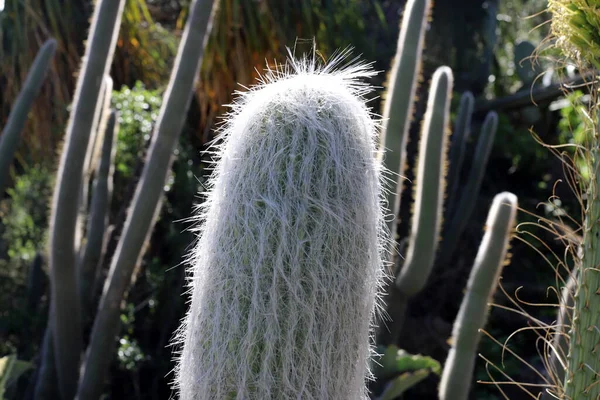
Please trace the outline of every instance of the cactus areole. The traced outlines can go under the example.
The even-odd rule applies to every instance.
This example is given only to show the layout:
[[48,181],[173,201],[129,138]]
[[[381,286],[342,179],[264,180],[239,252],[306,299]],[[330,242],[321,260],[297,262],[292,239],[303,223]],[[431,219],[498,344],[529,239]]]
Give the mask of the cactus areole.
[[371,89],[358,80],[374,73],[364,64],[335,68],[347,55],[343,53],[327,66],[318,66],[312,60],[290,61],[289,66],[267,71],[261,84],[240,96],[221,133],[223,141],[216,151],[218,158],[207,198],[200,209],[200,237],[191,258],[193,276],[190,281],[191,307],[178,336],[183,346],[176,379],[182,399],[367,399],[366,381],[371,376],[368,365],[371,349],[372,322],[383,275],[382,250],[388,239],[383,219],[379,163],[376,158],[376,127],[363,98]]

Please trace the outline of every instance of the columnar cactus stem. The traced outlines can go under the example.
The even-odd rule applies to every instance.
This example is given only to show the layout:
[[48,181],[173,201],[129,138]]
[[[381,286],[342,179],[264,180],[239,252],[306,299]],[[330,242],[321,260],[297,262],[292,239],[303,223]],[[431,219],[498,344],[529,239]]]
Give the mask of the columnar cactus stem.
[[125,0],[97,0],[82,66],[77,83],[73,106],[65,138],[65,143],[58,169],[51,216],[50,249],[51,290],[53,310],[52,330],[60,391],[63,399],[68,400],[74,398],[76,393],[83,342],[82,335],[79,296],[76,277],[76,251],[75,246],[78,209],[85,158],[103,77],[107,74],[113,57]]
[[586,195],[585,218],[583,229],[582,257],[575,290],[573,315],[570,332],[569,353],[567,358],[568,364],[564,385],[565,394],[567,399],[588,399],[595,400],[600,398],[600,258],[600,154],[599,126],[597,122],[589,147],[590,179]]
[[393,322],[388,326],[385,320],[381,320],[376,342],[381,345],[395,344],[401,329],[409,298],[422,290],[432,269],[441,230],[445,182],[447,145],[448,139],[449,108],[453,82],[452,71],[447,67],[441,67],[433,74],[425,119],[422,129],[416,175],[415,200],[408,253],[402,268],[397,274],[395,281],[385,288],[385,302],[387,306],[387,314]]
[[422,290],[428,280],[434,261],[441,230],[445,186],[446,156],[449,133],[448,129],[450,100],[452,95],[453,79],[451,68],[441,67],[435,71],[432,80],[426,113],[424,119],[419,151],[419,156],[417,167],[413,216],[407,256],[396,282],[397,288],[407,296],[412,296]]
[[498,116],[496,112],[492,111],[487,114],[485,119],[478,139],[473,162],[470,167],[468,177],[459,200],[460,207],[456,207],[447,226],[446,234],[442,240],[439,258],[442,262],[449,262],[458,242],[458,240],[471,216],[474,208],[484,175],[490,154],[493,146],[498,124]]
[[361,65],[338,71],[305,61],[292,61],[294,72],[271,71],[262,81],[267,82],[242,95],[223,132],[225,137],[207,200],[203,205],[201,235],[192,257],[193,277],[191,281],[192,303],[180,336],[183,348],[176,378],[183,400],[220,399],[367,399],[366,383],[370,350],[370,333],[378,287],[383,273],[384,227],[379,177],[380,164],[376,159],[376,129],[361,95],[368,89],[355,80],[372,73]]
[[[109,76],[105,76],[100,91],[100,95],[97,101],[95,112],[83,168],[81,191],[79,202],[79,211],[77,219],[76,236],[75,247],[78,258],[77,263],[77,270],[81,270],[81,264],[86,245],[85,234],[90,231],[87,226],[89,214],[89,184],[94,170],[97,163],[104,136],[104,132],[110,111],[110,105],[112,96],[113,82]],[[82,279],[77,279],[80,283]]]
[[124,225],[124,229],[114,254],[96,318],[94,324],[83,370],[83,375],[78,392],[78,400],[96,400],[101,396],[105,376],[111,360],[106,354],[107,349],[114,349],[116,337],[120,329],[120,317],[121,303],[129,286],[136,266],[143,253],[142,249],[150,234],[160,208],[164,185],[171,168],[174,150],[182,129],[198,75],[204,51],[217,7],[218,0],[194,0],[190,7],[190,13],[179,48],[172,73],[149,149],[146,162]]
[[[396,214],[400,207],[400,194],[402,190],[402,181],[406,162],[405,158],[407,139],[412,119],[415,95],[421,70],[421,61],[427,20],[431,7],[431,0],[409,0],[406,4],[400,30],[396,53],[388,79],[383,115],[383,125],[380,143],[380,156],[386,155],[382,160],[385,167],[393,172],[390,176],[391,183],[387,197],[387,207],[393,215],[388,217],[388,229],[394,242],[397,222]],[[388,257],[394,257],[395,251],[395,246],[392,241],[393,248]]]
[[[585,157],[590,176],[585,196],[582,249],[580,263],[576,263],[577,273],[577,284],[575,290],[571,326],[569,333],[569,353],[567,357],[567,369],[564,382],[564,395],[567,400],[596,400],[600,398],[600,117],[597,84],[590,90],[595,96],[590,106],[589,115],[593,115],[596,121],[593,132],[587,137]],[[598,33],[600,18],[597,2],[585,0],[548,0],[548,8],[552,15],[552,34],[556,40],[555,44],[566,56],[578,61],[581,71],[586,69],[591,65],[600,69],[600,37]]]
[[10,113],[9,117],[0,137],[0,194],[3,193],[7,177],[9,176],[9,170],[14,158],[14,154],[18,146],[21,133],[24,127],[33,102],[39,92],[57,46],[55,39],[48,39],[40,49],[36,57],[19,94]]
[[112,190],[113,161],[116,148],[113,144],[118,128],[114,111],[111,111],[104,128],[104,134],[98,136],[103,139],[101,156],[94,179],[89,218],[89,226],[79,269],[79,285],[81,304],[85,315],[91,311],[91,304],[92,296],[91,289],[94,285],[93,283],[102,254],[103,244],[108,223],[108,214]]
[[513,193],[504,192],[495,196],[486,221],[486,231],[476,257],[467,286],[467,290],[454,325],[452,341],[453,343],[446,361],[440,385],[439,394],[440,400],[467,400],[469,392],[476,358],[476,352],[481,336],[480,329],[486,324],[490,299],[495,291],[498,278],[506,261],[509,242],[515,222],[517,207],[517,198]]
[[448,191],[448,198],[446,202],[445,216],[445,220],[449,220],[449,216],[453,213],[459,192],[459,186],[460,174],[466,150],[466,146],[470,136],[471,130],[471,121],[473,113],[475,99],[472,93],[468,91],[462,94],[451,138],[451,144],[449,152],[449,156]]

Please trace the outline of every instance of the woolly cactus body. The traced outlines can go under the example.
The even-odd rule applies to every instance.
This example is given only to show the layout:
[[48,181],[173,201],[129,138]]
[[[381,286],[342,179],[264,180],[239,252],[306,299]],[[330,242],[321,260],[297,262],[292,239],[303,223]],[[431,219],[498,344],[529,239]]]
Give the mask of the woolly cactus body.
[[222,133],[224,141],[218,152],[219,157],[208,197],[201,211],[201,234],[193,255],[192,304],[179,336],[184,345],[176,376],[182,399],[365,399],[372,319],[382,272],[382,253],[384,233],[380,194],[379,165],[375,157],[376,127],[361,96],[369,89],[355,80],[372,73],[362,65],[334,72],[331,65],[321,68],[309,62],[293,62],[293,73],[270,71],[263,84],[242,96]]

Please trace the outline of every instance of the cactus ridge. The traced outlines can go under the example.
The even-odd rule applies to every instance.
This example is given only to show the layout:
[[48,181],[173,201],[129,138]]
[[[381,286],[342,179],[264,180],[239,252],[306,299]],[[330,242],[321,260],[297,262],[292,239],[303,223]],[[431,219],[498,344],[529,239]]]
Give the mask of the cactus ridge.
[[260,84],[239,96],[221,131],[222,144],[214,144],[216,166],[210,181],[207,199],[197,210],[199,239],[188,259],[193,275],[189,281],[192,303],[185,322],[178,332],[176,343],[182,347],[176,379],[182,399],[322,399],[326,398],[367,399],[366,380],[371,377],[368,364],[372,349],[373,319],[381,307],[377,297],[382,284],[384,256],[389,241],[383,219],[382,168],[376,157],[377,124],[363,101],[372,88],[359,80],[374,73],[368,64],[351,63],[337,69],[348,53],[342,51],[329,65],[319,65],[313,58],[291,59],[287,65],[267,70]]

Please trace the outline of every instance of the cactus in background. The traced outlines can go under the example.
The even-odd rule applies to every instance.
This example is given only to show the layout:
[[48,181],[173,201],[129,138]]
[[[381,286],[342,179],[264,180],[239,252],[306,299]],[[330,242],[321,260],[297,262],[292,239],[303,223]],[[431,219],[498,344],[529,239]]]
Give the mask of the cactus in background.
[[[421,70],[421,61],[424,42],[426,23],[431,11],[431,0],[409,0],[406,5],[401,25],[397,49],[392,68],[389,74],[383,114],[383,127],[380,140],[380,153],[384,167],[394,173],[389,176],[391,182],[386,201],[388,209],[393,215],[393,219],[389,217],[388,226],[392,241],[395,241],[397,220],[395,212],[400,206],[401,181],[406,162],[405,158],[406,146],[413,113],[415,94]],[[389,262],[393,260],[396,251],[395,242],[392,242],[392,248],[389,254]]]
[[531,59],[535,57],[536,46],[529,41],[524,40],[517,43],[514,48],[514,63],[516,72],[523,84],[522,88],[529,90],[537,77],[545,71],[537,63],[533,64]]
[[465,187],[461,189],[461,194],[458,203],[461,206],[454,209],[450,219],[446,234],[443,238],[440,251],[439,260],[446,263],[450,262],[451,257],[462,233],[473,212],[484,175],[486,166],[491,152],[498,124],[498,116],[496,112],[492,111],[487,114],[481,130],[475,151],[473,163],[470,167],[468,176]]
[[33,102],[40,90],[45,76],[55,52],[57,44],[54,39],[49,39],[44,44],[39,51],[28,74],[22,89],[18,96],[10,113],[9,117],[0,137],[0,193],[3,193],[15,152],[18,146],[20,136],[25,124]]
[[211,190],[198,218],[202,220],[200,239],[191,257],[193,276],[190,281],[193,302],[178,338],[183,346],[176,379],[183,400],[238,398],[242,399],[366,399],[371,322],[383,270],[384,228],[380,182],[380,165],[375,156],[376,129],[362,96],[370,89],[356,80],[373,74],[361,64],[336,71],[334,67],[344,58],[344,54],[327,66],[319,67],[312,61],[291,61],[291,69],[271,71],[262,79],[265,83],[241,95],[223,133],[225,138],[211,183]]
[[481,336],[479,329],[485,325],[488,313],[489,301],[495,291],[498,278],[507,257],[509,242],[515,222],[517,207],[517,198],[513,193],[504,192],[495,196],[486,221],[485,233],[476,258],[467,286],[467,290],[454,325],[452,340],[452,346],[445,364],[440,385],[439,396],[440,400],[467,400],[475,363],[476,351]]
[[[493,112],[488,114],[477,146],[474,164],[470,168],[470,173],[465,188],[458,190],[461,167],[469,134],[474,101],[472,93],[465,93],[461,99],[461,105],[455,124],[450,151],[451,191],[450,196],[451,208],[460,203],[460,207],[448,209],[444,212],[443,202],[445,186],[447,139],[444,135],[449,118],[449,108],[445,101],[428,105],[428,115],[435,115],[444,126],[429,144],[425,134],[419,149],[413,218],[405,263],[401,257],[394,257],[396,250],[394,241],[389,251],[394,266],[395,282],[387,285],[384,292],[387,313],[393,322],[390,326],[381,320],[377,342],[381,345],[388,345],[396,342],[400,332],[408,299],[422,290],[436,261],[447,261],[446,255],[453,250],[475,204],[495,134],[497,115]],[[421,55],[413,53],[423,48],[416,45],[423,40],[429,6],[426,1],[408,1],[401,29],[396,57],[389,84],[391,95],[395,93],[396,76],[399,72],[398,65],[404,66],[404,73],[413,73],[411,77],[402,76],[414,83],[417,79]],[[387,152],[383,158],[385,162],[390,154],[395,164],[396,156],[401,155],[402,160],[398,166],[385,163],[392,171],[394,185],[403,172],[407,132],[401,131],[396,127],[401,126],[409,129],[411,116],[410,109],[414,94],[406,92],[410,86],[400,86],[403,97],[387,96],[384,107],[384,116],[390,119],[383,126],[382,141],[386,143],[382,151]],[[392,186],[388,196],[388,207],[394,204],[393,215],[388,224],[394,240],[402,185]],[[438,150],[435,156],[423,153],[429,148]],[[443,229],[444,236],[440,235],[443,213],[446,218]],[[442,241],[440,255],[436,254],[440,237]],[[421,161],[426,158],[430,167],[425,168]],[[402,145],[400,149],[388,147]]]
[[50,261],[52,306],[53,308],[51,326],[60,392],[65,400],[75,397],[79,373],[79,366],[83,345],[79,297],[76,275],[76,252],[75,246],[78,209],[81,190],[83,169],[103,77],[107,74],[111,63],[125,0],[100,0],[96,3],[82,67],[77,83],[71,115],[67,128],[64,147],[57,174],[57,180],[52,205],[50,237]]
[[[450,150],[450,207],[444,211],[445,174],[447,168],[446,153],[448,145],[447,129],[449,122],[449,99],[452,88],[452,71],[447,67],[440,67],[433,76],[422,132],[416,169],[415,192],[410,234],[404,263],[400,256],[394,259],[395,281],[387,285],[383,294],[387,313],[393,322],[388,325],[384,319],[380,322],[377,334],[377,344],[383,347],[396,344],[401,330],[409,298],[423,289],[436,262],[448,260],[468,219],[473,211],[497,127],[498,117],[494,111],[487,115],[478,141],[473,164],[469,166],[470,171],[465,186],[459,189],[460,175],[469,134],[474,105],[473,95],[468,92],[463,94],[459,111],[455,123]],[[394,153],[403,157],[405,151],[406,133],[390,127],[410,125],[410,105],[387,98],[385,105],[385,114],[389,119],[384,127],[383,137],[386,144],[383,150]],[[396,63],[404,57],[402,52],[406,42],[414,44],[422,40],[423,30],[426,23],[426,12],[419,14],[422,18],[409,18],[417,4],[426,10],[425,2],[408,1],[403,24],[411,24],[415,26],[402,26]],[[399,213],[399,198],[402,185],[396,185],[390,198],[395,200],[387,206],[395,206],[390,231],[395,232],[397,217]],[[446,374],[463,374],[462,382],[469,382],[472,377],[472,368],[465,370],[448,365]],[[386,164],[397,177],[403,174],[404,159],[398,166]],[[413,75],[418,69],[420,55],[406,59],[413,63]],[[474,364],[474,356],[462,353],[461,362]],[[472,315],[465,318],[479,318],[480,328],[485,322],[485,318]],[[503,248],[503,242],[494,240],[491,246]],[[477,307],[487,310],[487,297]],[[401,144],[401,148],[389,149],[390,143]],[[480,257],[488,251],[485,245],[479,251]],[[476,347],[479,340],[478,336],[470,345]],[[474,307],[474,297],[469,299],[470,308]],[[465,394],[454,398],[458,400],[467,399]],[[442,241],[439,255],[437,250],[440,237]],[[446,217],[442,234],[442,214]],[[395,252],[395,246],[389,252],[393,258]],[[417,74],[403,79],[417,79]],[[413,101],[412,96],[406,96],[405,101]],[[486,235],[484,244],[490,240]],[[407,36],[406,32],[412,32],[412,36]],[[389,84],[393,85],[395,81],[391,79]],[[388,153],[383,159],[388,161]]]
[[449,153],[449,169],[447,181],[448,186],[446,206],[444,214],[444,220],[447,221],[454,210],[459,192],[459,188],[460,174],[463,163],[466,150],[466,146],[471,134],[471,121],[473,113],[475,99],[472,93],[468,91],[462,95],[454,126],[452,133],[451,142]]
[[107,74],[103,80],[95,110],[94,117],[84,161],[83,168],[81,191],[79,202],[79,210],[77,220],[75,250],[78,256],[76,269],[79,271],[86,245],[85,244],[86,226],[88,222],[89,206],[89,184],[100,155],[104,135],[104,131],[110,111],[110,103],[112,95],[113,84],[112,80]]
[[94,400],[101,396],[105,376],[111,360],[106,354],[107,349],[114,349],[115,340],[120,328],[120,310],[121,302],[131,281],[134,270],[142,254],[143,247],[150,234],[160,207],[164,184],[170,171],[174,150],[184,123],[206,44],[218,2],[213,0],[195,0],[190,6],[190,13],[180,45],[166,93],[141,177],[136,189],[124,228],[111,263],[110,269],[93,327],[89,346],[82,371],[82,377],[77,394],[79,399]]
[[419,147],[419,157],[417,165],[413,215],[408,250],[404,264],[395,282],[397,289],[406,297],[410,297],[421,291],[425,285],[433,265],[442,224],[442,213],[445,187],[446,161],[447,144],[448,140],[449,108],[452,92],[453,80],[452,71],[447,67],[440,67],[435,72],[432,79]]
[[91,306],[93,281],[101,258],[106,229],[108,225],[108,213],[112,190],[113,163],[116,147],[113,146],[118,128],[115,112],[111,111],[106,124],[103,128],[101,157],[95,175],[93,185],[93,192],[90,207],[89,227],[87,237],[78,271],[80,275],[79,280],[80,299],[84,313],[84,316],[91,311]]

